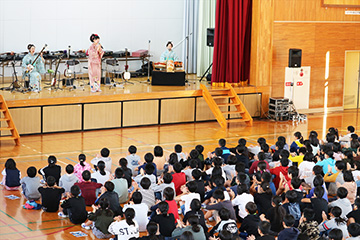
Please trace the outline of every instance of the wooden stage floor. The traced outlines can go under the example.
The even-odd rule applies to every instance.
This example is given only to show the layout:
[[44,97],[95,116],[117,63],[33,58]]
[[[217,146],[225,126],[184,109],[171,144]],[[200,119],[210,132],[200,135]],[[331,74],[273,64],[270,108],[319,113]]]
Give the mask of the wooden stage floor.
[[[301,131],[305,137],[312,130],[317,130],[321,138],[329,127],[337,127],[343,135],[346,131],[346,127],[351,124],[358,130],[360,126],[359,121],[360,113],[355,110],[348,110],[336,113],[308,115],[308,121],[303,123],[279,122],[263,119],[255,120],[252,128],[240,124],[231,124],[227,130],[221,129],[217,122],[196,123],[142,127],[80,132],[23,136],[21,140],[21,146],[14,146],[13,142],[2,142],[0,146],[0,162],[3,168],[6,159],[11,157],[15,159],[22,176],[26,176],[26,170],[29,166],[44,167],[47,163],[47,156],[56,155],[59,163],[64,171],[66,164],[76,164],[78,154],[85,153],[89,162],[101,148],[106,147],[110,149],[113,162],[112,170],[116,169],[119,158],[127,155],[127,147],[133,144],[138,147],[138,153],[142,158],[146,152],[152,152],[155,145],[160,145],[164,148],[164,152],[167,156],[172,152],[175,144],[182,144],[184,151],[189,152],[196,144],[203,144],[205,148],[204,154],[216,148],[219,137],[227,139],[227,146],[231,147],[236,146],[239,138],[243,137],[248,140],[248,145],[255,144],[258,137],[265,137],[271,145],[279,135],[285,136],[289,144],[292,140],[294,131]],[[76,239],[69,232],[82,230],[80,226],[71,224],[68,219],[62,219],[55,213],[47,213],[40,211],[22,210],[22,205],[25,201],[18,190],[11,192],[3,189],[0,192],[0,239]],[[9,200],[3,196],[13,194],[22,198],[15,200]],[[91,232],[83,229],[89,236],[82,239],[95,239]]]

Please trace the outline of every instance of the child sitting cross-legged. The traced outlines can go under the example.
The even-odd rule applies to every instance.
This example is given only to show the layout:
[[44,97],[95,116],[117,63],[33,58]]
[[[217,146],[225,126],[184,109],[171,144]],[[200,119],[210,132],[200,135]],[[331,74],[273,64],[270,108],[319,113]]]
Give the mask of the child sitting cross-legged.
[[113,221],[114,214],[113,213],[109,207],[110,203],[109,202],[105,197],[104,199],[100,199],[98,203],[98,206],[92,205],[93,209],[92,213],[89,214],[88,221],[82,224],[81,223],[81,227],[88,230],[92,227],[92,231],[96,238],[102,239],[109,238],[113,235],[107,231],[109,226]]
[[159,225],[159,231],[162,236],[167,237],[172,237],[172,233],[173,231],[176,227],[174,215],[172,213],[168,214],[169,207],[168,203],[164,201],[158,204],[157,215],[151,218],[151,220]]
[[79,186],[75,185],[73,185],[70,190],[70,193],[67,193],[67,200],[66,200],[60,205],[63,209],[63,211],[57,214],[61,217],[68,217],[71,222],[75,224],[79,224],[85,222],[88,214],[86,210],[85,200],[84,199],[80,194],[80,190]]

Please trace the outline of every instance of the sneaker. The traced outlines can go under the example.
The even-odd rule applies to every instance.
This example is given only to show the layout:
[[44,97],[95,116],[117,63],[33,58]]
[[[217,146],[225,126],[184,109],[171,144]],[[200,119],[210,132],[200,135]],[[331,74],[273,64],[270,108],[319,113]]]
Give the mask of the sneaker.
[[215,218],[211,217],[209,218],[208,219],[209,223],[210,222],[214,221],[214,219]]
[[58,212],[58,216],[64,218],[66,218],[69,217],[62,212]]
[[91,90],[92,93],[95,93],[97,91],[95,90]]
[[180,207],[178,210],[178,214],[181,215],[182,213],[182,211]]
[[86,226],[84,222],[83,224],[82,222],[81,227],[87,230],[90,230],[90,226]]
[[102,92],[102,90],[100,89],[98,89],[97,92]]

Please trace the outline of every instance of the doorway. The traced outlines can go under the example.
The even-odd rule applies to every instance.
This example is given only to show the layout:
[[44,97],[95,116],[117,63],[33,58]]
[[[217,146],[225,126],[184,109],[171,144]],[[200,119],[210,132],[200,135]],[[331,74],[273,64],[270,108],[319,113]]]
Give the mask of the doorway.
[[360,51],[346,51],[345,54],[345,63],[344,90],[344,109],[354,109],[359,108],[360,104],[359,88],[360,82]]

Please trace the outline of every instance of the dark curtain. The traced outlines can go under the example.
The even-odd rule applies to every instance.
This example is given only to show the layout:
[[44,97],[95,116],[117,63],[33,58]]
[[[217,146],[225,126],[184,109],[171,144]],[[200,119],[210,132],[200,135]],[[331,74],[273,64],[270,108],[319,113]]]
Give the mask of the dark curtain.
[[250,55],[251,33],[252,0],[217,0],[216,8],[216,12],[214,44],[213,69],[212,74],[212,84],[215,86],[222,86],[226,82],[237,85],[243,81],[247,81],[249,77],[250,67]]

